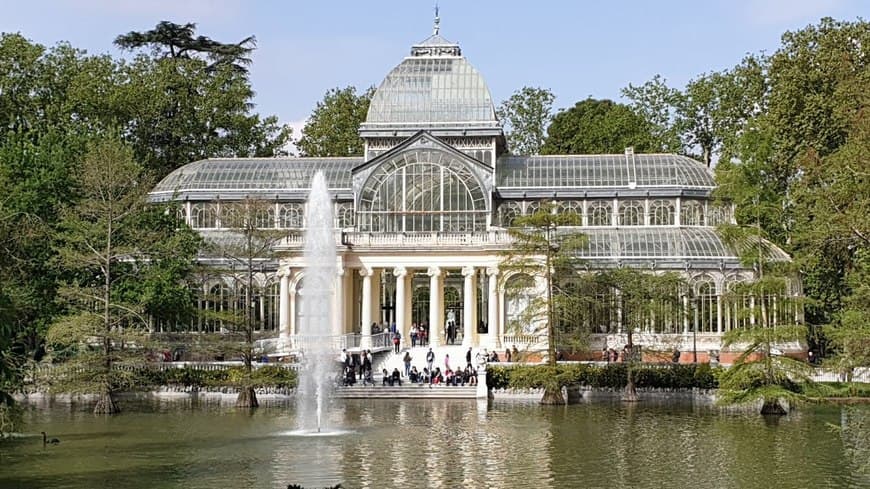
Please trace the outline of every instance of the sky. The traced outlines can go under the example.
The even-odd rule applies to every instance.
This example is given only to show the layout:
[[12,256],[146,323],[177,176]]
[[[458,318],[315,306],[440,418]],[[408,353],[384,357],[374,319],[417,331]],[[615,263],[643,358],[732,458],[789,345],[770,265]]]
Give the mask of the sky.
[[[556,108],[569,107],[586,97],[619,99],[622,87],[641,84],[660,73],[672,86],[680,87],[699,74],[733,67],[748,53],[775,52],[783,32],[802,28],[828,16],[841,20],[868,19],[869,0],[612,0],[595,2],[579,0],[439,0],[442,36],[461,45],[463,53],[485,78],[496,104],[524,85],[548,88],[556,95]],[[111,43],[120,33],[153,28],[160,20],[197,23],[198,33],[222,42],[235,42],[254,34],[258,43],[251,72],[257,113],[277,116],[298,130],[327,90],[334,87],[379,85],[388,72],[408,54],[410,47],[432,33],[434,0],[273,0],[0,0],[0,32],[19,32],[31,40],[48,46],[64,40],[89,52],[122,55]]]

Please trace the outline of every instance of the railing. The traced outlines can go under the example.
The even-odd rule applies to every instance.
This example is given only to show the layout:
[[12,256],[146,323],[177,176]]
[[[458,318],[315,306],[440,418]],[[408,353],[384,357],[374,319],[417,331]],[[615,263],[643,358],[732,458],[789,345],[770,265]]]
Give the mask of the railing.
[[[473,246],[496,245],[509,245],[514,241],[506,231],[492,231],[471,233],[449,232],[372,233],[356,232],[343,232],[335,231],[334,238],[336,245],[347,245],[357,247],[410,247],[433,246]],[[304,236],[300,234],[295,234],[287,237],[282,244],[288,247],[294,248],[304,246]]]
[[547,335],[502,335],[502,345],[506,347],[511,347],[516,346],[521,349],[543,348],[546,347],[547,341]]
[[392,334],[388,331],[386,332],[378,333],[371,336],[371,346],[372,350],[386,348],[388,349],[392,347]]
[[870,383],[870,368],[855,368],[850,374],[837,372],[830,370],[816,369],[812,376],[812,380],[819,382],[843,382],[847,381],[856,382]]

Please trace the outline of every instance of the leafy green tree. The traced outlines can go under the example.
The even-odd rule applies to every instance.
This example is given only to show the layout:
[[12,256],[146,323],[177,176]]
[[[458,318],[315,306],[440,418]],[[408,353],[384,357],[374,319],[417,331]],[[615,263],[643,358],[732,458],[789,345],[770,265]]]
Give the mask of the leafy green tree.
[[650,124],[650,131],[655,139],[661,142],[662,151],[670,153],[684,153],[678,121],[679,115],[679,109],[683,102],[683,94],[678,90],[667,85],[667,81],[662,76],[657,74],[650,80],[639,86],[629,85],[621,91],[622,95],[631,101],[629,105],[633,111],[645,118]]
[[[861,136],[861,120],[866,118],[867,95],[870,84],[870,23],[865,21],[841,22],[825,17],[817,24],[783,35],[781,47],[767,59],[763,67],[766,89],[760,112],[735,139],[734,159],[716,167],[720,194],[736,205],[736,216],[739,223],[755,218],[756,206],[761,208],[761,226],[772,241],[791,253],[804,272],[804,292],[812,299],[807,306],[807,320],[810,325],[831,324],[849,291],[845,276],[853,267],[858,246],[850,232],[824,238],[820,230],[830,229],[837,219],[825,211],[844,205],[843,195],[856,196],[864,203],[867,186],[861,185],[860,146],[867,138]],[[836,156],[851,140],[853,149],[843,149],[841,158]],[[856,215],[861,215],[860,205],[853,208]],[[858,172],[850,175],[850,168]]]
[[257,338],[258,321],[255,316],[255,310],[253,298],[259,287],[255,279],[255,274],[262,264],[277,257],[274,248],[278,241],[286,236],[286,232],[271,228],[274,217],[274,202],[252,198],[224,205],[221,217],[221,225],[232,230],[230,236],[207,244],[205,251],[208,255],[222,258],[233,270],[241,270],[243,274],[243,301],[238,308],[227,311],[209,313],[208,320],[220,322],[224,333],[211,348],[219,349],[222,354],[241,357],[244,363],[244,377],[240,380],[239,393],[235,407],[258,407],[252,370],[255,357],[254,343]]
[[[557,354],[556,349],[557,327],[560,317],[568,317],[575,304],[573,297],[569,292],[571,280],[577,273],[577,251],[585,243],[585,235],[564,228],[580,225],[580,216],[573,212],[558,211],[554,203],[544,201],[533,214],[518,217],[508,231],[514,242],[505,256],[501,266],[506,275],[519,274],[543,281],[544,294],[534,296],[523,314],[522,322],[543,327],[547,330],[547,363],[553,368],[556,364]],[[564,403],[560,385],[554,376],[553,382],[547,386],[541,402],[545,404],[557,404]],[[523,284],[530,287],[534,284]]]
[[334,88],[327,91],[322,100],[318,102],[302,131],[302,135],[295,143],[303,157],[333,157],[362,156],[364,151],[364,142],[359,135],[359,127],[366,119],[370,102],[375,90],[373,86],[358,95],[355,87],[349,86],[342,89]]
[[552,108],[555,97],[549,89],[530,87],[526,86],[516,91],[496,108],[496,113],[505,131],[508,150],[511,154],[524,155],[535,155],[540,153],[545,141],[547,128],[553,119]]
[[621,153],[628,147],[633,147],[638,153],[662,151],[662,144],[654,138],[652,125],[641,115],[633,111],[630,107],[607,100],[596,100],[590,98],[577,103],[572,108],[558,112],[549,127],[547,138],[541,150],[542,154],[574,154]]
[[124,283],[137,278],[139,268],[152,266],[159,256],[150,252],[167,237],[165,233],[144,227],[143,213],[154,212],[143,200],[151,185],[143,177],[143,169],[133,158],[131,149],[116,139],[102,139],[91,144],[74,180],[81,200],[62,210],[57,252],[59,265],[69,272],[70,280],[59,290],[67,305],[67,313],[57,318],[48,331],[47,339],[58,355],[67,354],[71,357],[51,379],[54,388],[65,391],[95,393],[99,396],[93,412],[101,414],[113,414],[119,411],[114,397],[117,391],[134,387],[139,382],[132,370],[118,367],[139,366],[144,360],[143,347],[147,344],[148,320],[141,302],[126,302],[119,290]]
[[764,75],[764,58],[748,55],[741,63],[730,70],[703,74],[690,81],[682,91],[667,86],[666,82],[659,74],[641,86],[628,85],[621,93],[632,101],[631,106],[635,111],[645,116],[653,126],[653,133],[665,151],[696,155],[709,167],[717,156],[729,159],[734,153],[734,141],[763,106],[766,87]]

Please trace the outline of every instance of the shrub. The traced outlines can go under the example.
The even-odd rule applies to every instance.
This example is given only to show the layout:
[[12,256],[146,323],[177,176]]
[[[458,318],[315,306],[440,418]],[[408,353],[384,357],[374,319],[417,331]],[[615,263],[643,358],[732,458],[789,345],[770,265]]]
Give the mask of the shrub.
[[[627,380],[627,365],[623,363],[614,363],[602,366],[589,364],[568,364],[552,367],[545,365],[506,367],[490,365],[487,371],[487,385],[491,388],[514,388],[518,389],[543,388],[549,383],[555,382],[559,385],[578,384],[591,387],[619,389],[625,387]],[[718,369],[711,368],[709,364],[681,364],[662,366],[638,366],[633,369],[637,387],[673,389],[689,389],[693,388],[712,389],[718,386],[717,374]]]

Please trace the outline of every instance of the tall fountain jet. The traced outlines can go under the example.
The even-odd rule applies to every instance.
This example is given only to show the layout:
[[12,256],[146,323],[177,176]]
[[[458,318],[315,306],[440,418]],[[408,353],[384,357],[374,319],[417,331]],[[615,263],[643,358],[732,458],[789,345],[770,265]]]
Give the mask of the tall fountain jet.
[[312,181],[306,208],[306,221],[304,257],[305,261],[305,271],[298,304],[300,324],[298,333],[304,337],[302,358],[303,364],[300,374],[296,400],[299,417],[299,429],[304,432],[325,432],[328,428],[324,414],[325,408],[328,404],[331,386],[335,379],[336,355],[334,348],[332,332],[332,303],[336,274],[336,254],[333,227],[333,205],[323,173],[318,171]]

